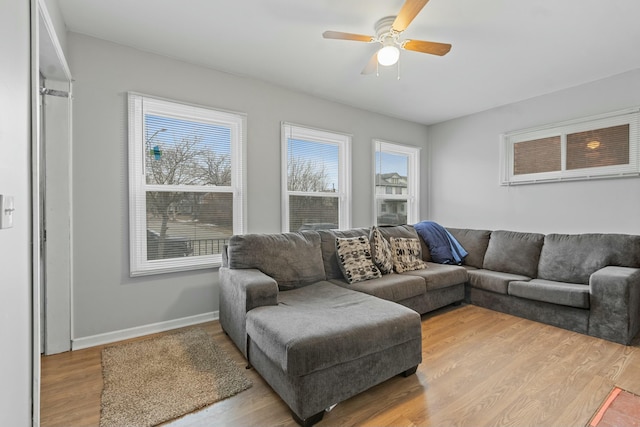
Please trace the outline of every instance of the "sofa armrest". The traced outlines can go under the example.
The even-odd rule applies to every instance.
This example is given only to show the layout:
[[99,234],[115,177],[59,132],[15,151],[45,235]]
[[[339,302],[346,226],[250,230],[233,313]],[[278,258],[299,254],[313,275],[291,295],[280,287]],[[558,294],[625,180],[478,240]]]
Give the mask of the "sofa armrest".
[[611,266],[607,266],[593,273],[589,278],[590,294],[590,302],[589,335],[602,338],[623,344],[628,345],[640,328],[640,269],[634,268]]
[[278,304],[278,286],[276,280],[256,269],[232,269],[225,267],[219,268],[220,286],[219,311],[220,323],[223,329],[231,338],[246,357],[246,313],[257,307]]

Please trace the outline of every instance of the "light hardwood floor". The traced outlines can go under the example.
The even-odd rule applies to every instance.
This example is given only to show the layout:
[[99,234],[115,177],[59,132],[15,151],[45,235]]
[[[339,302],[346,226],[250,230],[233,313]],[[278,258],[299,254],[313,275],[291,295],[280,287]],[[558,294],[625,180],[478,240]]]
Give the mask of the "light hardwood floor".
[[[470,305],[446,308],[422,317],[423,360],[416,374],[407,378],[396,377],[337,405],[317,426],[585,426],[614,385],[640,395],[640,341],[637,337],[632,346],[625,346]],[[42,357],[41,426],[99,426],[101,388],[101,347]],[[174,427],[235,426],[296,426],[287,407],[254,370],[247,370],[254,385],[249,390],[168,424]],[[215,321],[202,325],[241,367],[245,367],[245,360]]]

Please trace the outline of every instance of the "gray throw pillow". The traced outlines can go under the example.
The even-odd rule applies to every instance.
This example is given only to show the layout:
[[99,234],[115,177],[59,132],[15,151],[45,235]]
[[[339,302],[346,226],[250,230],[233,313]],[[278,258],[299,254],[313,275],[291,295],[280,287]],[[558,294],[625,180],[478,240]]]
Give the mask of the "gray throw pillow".
[[349,238],[336,238],[336,250],[340,267],[346,280],[350,283],[354,283],[367,280],[381,277],[382,275],[379,270],[372,261],[371,252],[370,240],[365,236]]
[[373,263],[378,267],[382,274],[388,274],[393,272],[393,261],[390,243],[383,237],[378,227],[374,226],[371,229],[370,237],[372,252]]
[[421,245],[418,239],[408,238],[401,238],[391,237],[390,239],[393,261],[394,270],[398,273],[409,271],[418,270],[427,268],[427,264],[422,260]]

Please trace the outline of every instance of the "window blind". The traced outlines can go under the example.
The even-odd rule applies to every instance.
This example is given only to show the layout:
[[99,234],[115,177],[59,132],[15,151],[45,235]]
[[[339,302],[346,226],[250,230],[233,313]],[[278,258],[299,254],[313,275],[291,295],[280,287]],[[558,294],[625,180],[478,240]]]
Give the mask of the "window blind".
[[230,235],[243,233],[244,225],[244,187],[243,158],[246,118],[243,114],[225,112],[138,94],[129,93],[130,244],[130,272],[132,276],[210,267],[220,264],[222,251]]
[[283,201],[283,231],[300,231],[310,229],[327,229],[348,228],[350,224],[350,164],[349,160],[351,136],[345,134],[306,127],[282,122],[282,129]]
[[640,175],[640,139],[639,135],[640,121],[640,108],[624,110],[505,134],[501,135],[501,156],[500,161],[502,185],[523,184],[582,179],[626,177]]
[[375,186],[375,216],[377,225],[396,225],[419,222],[418,208],[419,162],[419,148],[406,146],[388,142],[374,140],[375,154],[375,174],[374,178]]

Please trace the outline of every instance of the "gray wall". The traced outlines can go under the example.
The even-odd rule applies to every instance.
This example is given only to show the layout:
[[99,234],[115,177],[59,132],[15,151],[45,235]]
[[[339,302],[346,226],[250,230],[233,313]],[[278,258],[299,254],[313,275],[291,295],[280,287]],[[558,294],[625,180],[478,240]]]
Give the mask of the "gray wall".
[[[134,91],[248,114],[248,232],[279,232],[281,223],[280,202],[280,122],[285,121],[353,134],[352,226],[369,226],[373,220],[373,138],[425,147],[427,136],[426,126],[367,112],[294,92],[258,81],[215,71],[73,33],[67,35],[68,58],[74,79],[73,156],[73,277],[74,338],[79,338],[218,310],[218,278],[215,269],[186,273],[167,274],[131,279],[129,273],[126,91]],[[426,163],[426,148],[422,161]]]
[[430,154],[428,200],[423,197],[423,214],[427,213],[430,218],[445,225],[460,227],[567,233],[592,232],[612,232],[640,234],[640,178],[631,178],[551,183],[504,187],[498,185],[499,167],[499,134],[506,132],[614,111],[640,105],[640,70],[634,70],[620,75],[454,120],[430,126],[428,132]]
[[0,54],[3,59],[0,69],[0,174],[0,194],[15,196],[14,228],[0,230],[0,336],[4,345],[0,355],[0,426],[31,426],[32,353],[31,314],[31,248],[30,131],[30,6],[27,0],[10,0],[0,2]]

